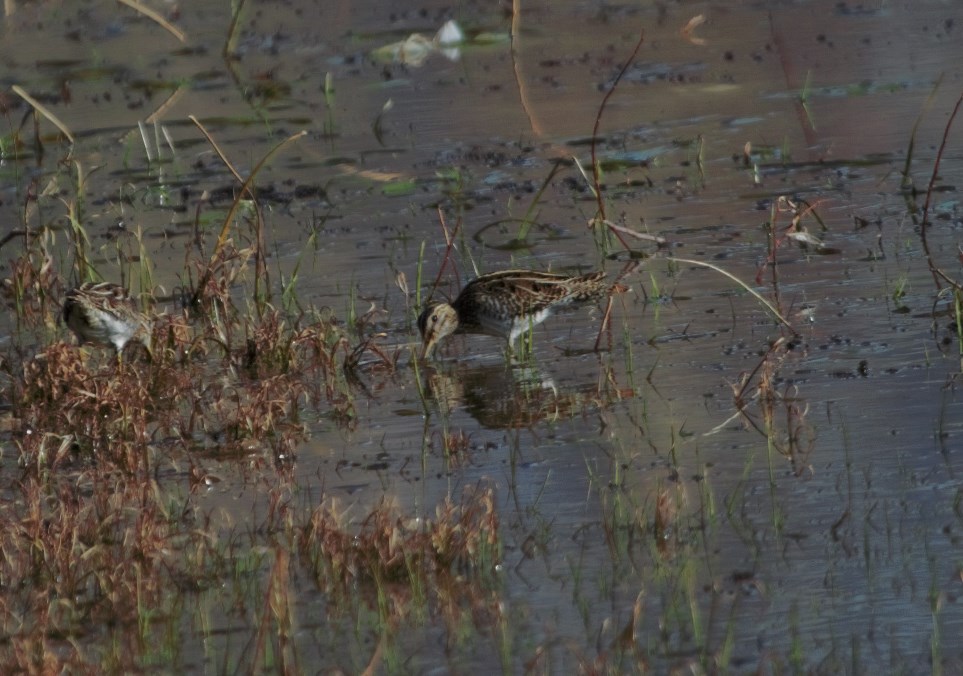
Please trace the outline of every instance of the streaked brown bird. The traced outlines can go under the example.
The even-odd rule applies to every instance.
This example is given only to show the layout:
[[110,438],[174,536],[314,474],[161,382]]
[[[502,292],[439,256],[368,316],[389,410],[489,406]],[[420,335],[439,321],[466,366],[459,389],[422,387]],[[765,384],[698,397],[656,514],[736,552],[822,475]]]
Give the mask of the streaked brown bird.
[[62,313],[64,323],[74,332],[81,344],[88,343],[114,347],[119,360],[124,347],[132,340],[139,342],[151,353],[150,341],[152,324],[137,308],[136,304],[123,287],[109,282],[88,282],[67,292]]
[[495,336],[506,340],[510,351],[518,337],[550,316],[555,309],[575,303],[597,300],[611,293],[625,292],[626,287],[608,282],[605,273],[600,271],[580,276],[573,276],[526,270],[507,270],[483,275],[468,283],[452,303],[430,303],[418,317],[418,326],[423,338],[422,358],[428,357],[437,343],[446,336],[457,333],[471,333]]

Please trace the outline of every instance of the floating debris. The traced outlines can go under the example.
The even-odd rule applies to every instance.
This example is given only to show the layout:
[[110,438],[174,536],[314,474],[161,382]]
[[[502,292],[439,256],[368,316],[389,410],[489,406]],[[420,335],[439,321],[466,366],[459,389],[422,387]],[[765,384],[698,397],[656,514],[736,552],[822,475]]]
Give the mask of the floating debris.
[[372,56],[378,60],[391,61],[417,67],[422,66],[430,55],[437,52],[443,55],[451,61],[457,61],[460,57],[459,45],[464,42],[464,35],[457,23],[453,20],[448,20],[439,30],[433,38],[428,38],[419,33],[414,33],[404,40],[386,45],[373,51]]

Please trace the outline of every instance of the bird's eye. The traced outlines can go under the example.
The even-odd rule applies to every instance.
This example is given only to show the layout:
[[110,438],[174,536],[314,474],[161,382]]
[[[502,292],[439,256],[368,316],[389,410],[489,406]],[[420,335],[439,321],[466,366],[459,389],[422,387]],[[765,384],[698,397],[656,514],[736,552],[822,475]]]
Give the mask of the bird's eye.
[[438,316],[439,315],[436,314],[432,315],[431,320],[433,322],[437,322],[438,320]]

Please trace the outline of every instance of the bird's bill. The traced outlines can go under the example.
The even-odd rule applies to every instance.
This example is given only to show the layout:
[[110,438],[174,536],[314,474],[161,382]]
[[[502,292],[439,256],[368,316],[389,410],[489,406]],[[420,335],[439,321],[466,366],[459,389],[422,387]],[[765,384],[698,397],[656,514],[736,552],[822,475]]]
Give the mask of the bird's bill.
[[438,336],[434,333],[436,332],[428,331],[424,337],[421,356],[422,360],[429,358],[438,340]]
[[423,337],[422,360],[430,357],[435,346],[442,339],[456,330],[458,323],[456,311],[446,304],[435,304],[427,307],[419,318],[419,327]]

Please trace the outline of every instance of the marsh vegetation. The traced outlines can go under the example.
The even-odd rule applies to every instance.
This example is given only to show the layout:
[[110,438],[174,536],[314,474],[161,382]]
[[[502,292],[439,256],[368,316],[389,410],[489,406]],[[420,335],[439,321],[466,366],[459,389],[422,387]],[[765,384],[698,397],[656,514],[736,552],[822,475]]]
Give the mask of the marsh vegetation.
[[[702,14],[680,5],[424,5],[400,11],[375,3],[223,3],[7,3],[0,50],[8,69],[0,102],[0,274],[6,311],[0,332],[0,663],[4,672],[187,672],[382,673],[957,672],[963,669],[963,491],[961,487],[963,275],[961,247],[960,9],[937,1],[904,7],[807,1],[760,7],[726,2]],[[416,319],[427,301],[449,299],[480,273],[519,268],[576,275],[603,269],[623,292],[534,327],[525,352],[510,361],[495,337],[454,335],[423,361]],[[60,316],[70,288],[104,279],[124,286],[150,323],[149,349],[79,346]]]

